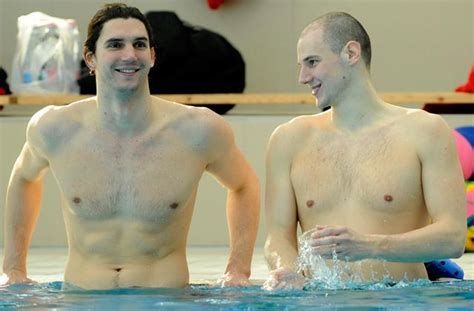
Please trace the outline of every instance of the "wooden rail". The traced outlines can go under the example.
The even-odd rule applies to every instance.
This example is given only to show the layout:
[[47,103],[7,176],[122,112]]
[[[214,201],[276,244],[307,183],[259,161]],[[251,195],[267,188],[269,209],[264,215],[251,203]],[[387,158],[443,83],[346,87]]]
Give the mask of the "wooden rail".
[[[271,105],[278,104],[315,104],[315,99],[311,94],[301,93],[248,93],[244,94],[190,94],[156,95],[162,98],[180,103],[189,105],[200,104],[267,104]],[[460,104],[474,103],[474,94],[468,93],[433,92],[431,93],[380,93],[379,95],[387,102],[399,105],[418,103],[447,104],[453,103]],[[62,94],[58,95],[18,95],[0,96],[0,105],[60,105],[67,104],[82,99],[90,97],[90,95],[73,95]]]

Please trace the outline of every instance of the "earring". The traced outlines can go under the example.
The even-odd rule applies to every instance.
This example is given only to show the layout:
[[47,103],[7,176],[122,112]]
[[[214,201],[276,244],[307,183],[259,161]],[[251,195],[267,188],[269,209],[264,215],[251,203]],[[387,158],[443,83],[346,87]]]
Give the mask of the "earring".
[[91,68],[90,67],[89,74],[90,76],[94,76],[95,74],[95,70]]

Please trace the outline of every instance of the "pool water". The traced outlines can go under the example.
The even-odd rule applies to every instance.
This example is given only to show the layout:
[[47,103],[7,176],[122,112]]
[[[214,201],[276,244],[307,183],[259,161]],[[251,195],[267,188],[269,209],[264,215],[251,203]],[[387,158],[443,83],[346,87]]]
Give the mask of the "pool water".
[[0,310],[27,309],[88,310],[210,310],[333,310],[337,309],[354,310],[397,310],[401,309],[418,310],[474,310],[474,281],[434,282],[423,281],[408,283],[401,282],[393,286],[371,285],[348,289],[325,289],[310,285],[310,289],[293,291],[265,291],[259,285],[242,288],[214,288],[207,285],[192,285],[184,289],[134,289],[92,290],[61,290],[63,282],[53,282],[34,285],[17,285],[0,287]]

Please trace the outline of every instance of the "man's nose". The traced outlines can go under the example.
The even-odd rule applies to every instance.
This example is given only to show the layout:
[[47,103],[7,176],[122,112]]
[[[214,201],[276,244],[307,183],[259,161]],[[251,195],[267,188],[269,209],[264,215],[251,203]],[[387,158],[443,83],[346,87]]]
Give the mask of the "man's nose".
[[306,84],[312,80],[312,77],[309,71],[303,67],[300,70],[299,78],[299,82],[302,84]]
[[122,51],[122,58],[126,60],[134,59],[138,59],[137,58],[136,50],[132,44],[127,44]]

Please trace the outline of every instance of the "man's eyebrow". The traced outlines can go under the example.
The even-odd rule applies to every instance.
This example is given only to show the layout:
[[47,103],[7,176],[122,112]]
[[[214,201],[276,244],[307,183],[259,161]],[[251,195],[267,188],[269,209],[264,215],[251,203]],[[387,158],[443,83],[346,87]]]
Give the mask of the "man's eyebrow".
[[300,61],[297,61],[297,64],[300,65],[303,63],[307,62],[309,59],[316,57],[317,56],[311,55],[306,57]]
[[307,61],[314,58],[319,58],[319,57],[315,55],[311,55],[306,57],[303,59],[303,62]]
[[[111,38],[107,40],[106,39],[105,43],[116,42],[126,41],[125,40],[124,38]],[[148,41],[148,38],[146,37],[137,37],[132,39],[134,40],[132,41]]]

